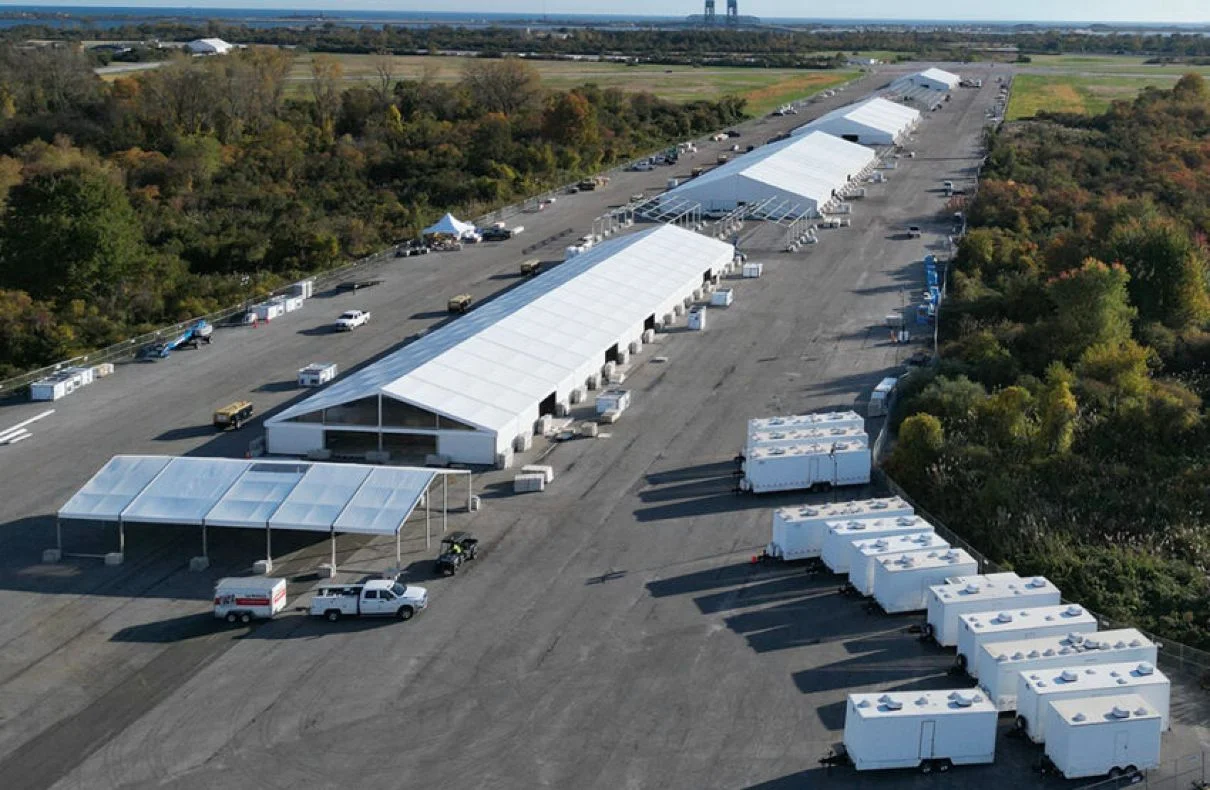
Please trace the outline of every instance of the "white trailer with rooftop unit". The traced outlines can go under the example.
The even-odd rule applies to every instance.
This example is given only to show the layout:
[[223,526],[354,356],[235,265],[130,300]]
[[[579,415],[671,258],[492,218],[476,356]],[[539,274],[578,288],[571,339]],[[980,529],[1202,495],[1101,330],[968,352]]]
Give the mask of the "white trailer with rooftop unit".
[[865,420],[857,413],[853,411],[826,412],[797,415],[789,415],[764,418],[749,419],[747,434],[750,439],[754,433],[769,431],[781,431],[801,429],[856,428],[865,429]]
[[932,532],[916,532],[896,536],[859,540],[852,542],[849,564],[849,585],[858,593],[864,596],[873,595],[874,575],[874,567],[878,560],[885,557],[910,553],[935,551],[949,548],[949,543]]
[[1040,670],[1018,674],[1016,706],[1016,724],[1035,744],[1046,741],[1047,705],[1057,700],[1065,699],[1120,696],[1124,694],[1138,694],[1161,716],[1163,730],[1169,729],[1171,686],[1169,679],[1150,662],[1108,663],[1089,667]]
[[1157,646],[1136,629],[1120,629],[1096,633],[1073,633],[1068,637],[1052,636],[1009,642],[998,642],[981,646],[978,653],[979,683],[1000,711],[1013,711],[1016,707],[1017,685],[1019,674],[1055,669],[1079,669],[1083,667],[1128,662],[1148,662],[1155,665],[1157,657]]
[[1024,580],[1012,573],[1009,580],[974,580],[961,584],[933,585],[927,595],[927,621],[924,627],[926,636],[932,636],[940,646],[957,646],[959,637],[960,615],[965,614],[1052,605],[1060,604],[1060,590],[1042,576]]
[[805,429],[776,430],[755,432],[749,438],[748,447],[791,446],[797,444],[838,441],[859,443],[869,446],[869,437],[863,428],[809,428]]
[[1067,699],[1050,703],[1047,712],[1046,760],[1067,779],[1107,776],[1113,778],[1135,775],[1140,771],[1158,767],[1161,755],[1162,719],[1158,712],[1136,693],[1121,696]]
[[957,665],[978,679],[977,658],[980,646],[999,642],[1023,640],[1052,635],[1064,635],[1074,633],[1092,633],[1098,630],[1096,617],[1078,605],[1058,605],[979,612],[959,615],[957,654]]
[[978,689],[942,691],[850,694],[847,702],[843,740],[845,751],[857,771],[917,767],[924,771],[945,770],[954,765],[993,763],[995,754],[997,712]]
[[912,552],[881,558],[874,566],[873,598],[887,614],[921,611],[927,608],[926,595],[928,587],[950,576],[963,573],[976,574],[979,569],[978,561],[964,550],[951,548],[922,553]]
[[783,446],[751,448],[743,464],[744,477],[741,481],[741,488],[756,493],[813,489],[820,487],[833,487],[869,484],[872,460],[870,447],[862,442],[835,442],[811,443]]
[[765,547],[765,556],[772,559],[795,560],[820,557],[829,522],[859,518],[909,516],[914,514],[914,508],[900,497],[890,497],[779,508],[773,512],[772,541]]
[[860,540],[870,540],[922,532],[935,532],[933,525],[917,515],[902,515],[894,517],[869,518],[830,522],[827,526],[821,556],[823,563],[834,573],[848,573],[852,549],[852,542]]

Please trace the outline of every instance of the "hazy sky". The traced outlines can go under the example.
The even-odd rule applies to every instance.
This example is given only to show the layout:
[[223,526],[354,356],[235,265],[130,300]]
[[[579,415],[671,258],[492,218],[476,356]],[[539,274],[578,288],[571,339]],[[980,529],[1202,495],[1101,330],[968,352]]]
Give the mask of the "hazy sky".
[[[792,0],[740,0],[740,13],[774,17],[991,20],[1120,21],[1210,23],[1210,0],[1023,0],[913,0],[863,0],[859,2],[818,4]],[[700,12],[702,3],[695,0],[660,1],[642,0],[513,0],[504,4],[497,0],[446,0],[442,3],[388,0],[270,0],[255,2],[235,0],[70,0],[63,2],[43,0],[38,6],[111,6],[221,8],[250,8],[349,11],[355,9],[422,11],[597,13],[673,16]],[[0,0],[0,5],[23,5],[11,0]],[[721,14],[726,0],[715,0]]]

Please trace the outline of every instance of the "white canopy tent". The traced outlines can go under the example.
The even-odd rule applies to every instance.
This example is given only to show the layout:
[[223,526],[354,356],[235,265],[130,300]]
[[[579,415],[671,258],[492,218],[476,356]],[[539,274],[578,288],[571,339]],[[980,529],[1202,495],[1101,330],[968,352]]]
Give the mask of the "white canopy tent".
[[921,115],[919,110],[878,97],[872,98],[836,109],[807,124],[792,131],[793,137],[816,131],[822,132],[864,145],[892,145],[901,141],[920,121]]
[[464,234],[475,230],[474,225],[459,220],[449,213],[446,213],[442,218],[432,225],[423,230],[423,235],[448,235],[460,237]]
[[271,530],[282,529],[329,533],[332,543],[332,563],[335,568],[335,535],[339,533],[396,536],[397,561],[400,557],[399,535],[404,524],[423,501],[425,506],[426,546],[430,540],[430,506],[426,496],[436,477],[442,476],[442,531],[448,520],[448,476],[465,475],[468,483],[467,508],[471,506],[471,473],[466,470],[416,468],[269,460],[148,456],[114,456],[57,513],[56,545],[62,554],[62,524],[63,519],[118,523],[120,553],[125,553],[125,523],[196,525],[202,528],[202,557],[207,557],[207,527],[262,528],[266,531],[267,558],[271,564]]

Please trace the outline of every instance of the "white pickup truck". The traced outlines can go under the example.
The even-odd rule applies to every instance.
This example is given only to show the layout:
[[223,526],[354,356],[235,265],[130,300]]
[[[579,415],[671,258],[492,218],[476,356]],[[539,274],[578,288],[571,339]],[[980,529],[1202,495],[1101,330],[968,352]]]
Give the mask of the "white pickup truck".
[[310,615],[321,616],[333,622],[343,617],[373,616],[392,617],[406,621],[428,606],[427,590],[423,587],[406,585],[392,579],[379,579],[357,584],[326,586],[320,588],[311,601]]
[[350,331],[357,327],[362,326],[369,323],[371,315],[370,311],[354,310],[349,310],[341,314],[334,324],[337,331]]

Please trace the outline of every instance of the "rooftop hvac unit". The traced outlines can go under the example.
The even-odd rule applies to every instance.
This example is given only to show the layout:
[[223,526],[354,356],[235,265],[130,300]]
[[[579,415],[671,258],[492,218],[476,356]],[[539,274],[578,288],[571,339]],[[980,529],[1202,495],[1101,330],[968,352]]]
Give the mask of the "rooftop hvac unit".
[[941,761],[954,765],[992,763],[995,755],[997,711],[977,688],[939,691],[850,694],[846,706],[843,742],[847,754],[857,771],[932,766]]
[[1099,626],[1095,617],[1078,605],[1051,605],[985,611],[958,615],[958,664],[976,679],[981,668],[976,662],[980,646],[1012,640],[1020,640],[1050,635],[1095,632]]
[[1009,578],[1004,580],[979,579],[956,584],[931,585],[926,595],[928,612],[926,630],[941,646],[957,646],[960,616],[966,614],[1057,605],[1060,601],[1060,590],[1043,577],[1022,579],[1011,573]]
[[1161,717],[1163,730],[1168,730],[1171,692],[1171,683],[1165,675],[1148,662],[1108,663],[1089,667],[1042,670],[1019,674],[1017,684],[1017,725],[1035,744],[1046,741],[1045,727],[1047,723],[1046,710],[1049,704],[1061,699],[1071,699],[1099,697],[1118,697],[1124,694],[1139,694]]
[[842,519],[877,517],[894,517],[913,514],[914,510],[906,501],[898,497],[892,497],[783,508],[774,511],[772,521],[772,540],[766,547],[766,554],[771,557],[786,560],[795,560],[820,557],[829,523]]
[[767,446],[787,446],[825,442],[847,442],[869,445],[869,437],[862,428],[837,428],[819,427],[817,428],[800,428],[781,430],[757,431],[751,434],[748,441],[748,448]]

